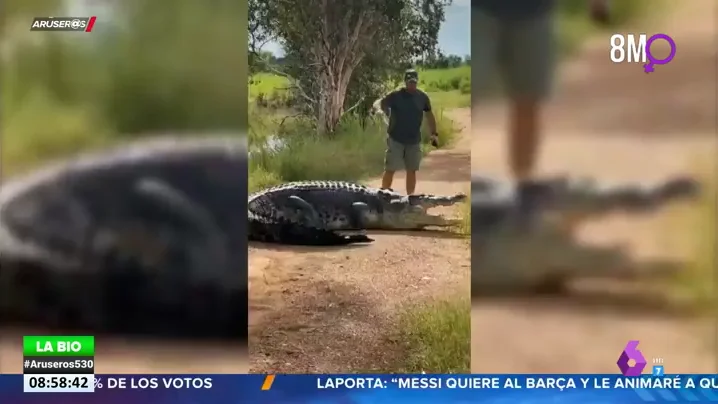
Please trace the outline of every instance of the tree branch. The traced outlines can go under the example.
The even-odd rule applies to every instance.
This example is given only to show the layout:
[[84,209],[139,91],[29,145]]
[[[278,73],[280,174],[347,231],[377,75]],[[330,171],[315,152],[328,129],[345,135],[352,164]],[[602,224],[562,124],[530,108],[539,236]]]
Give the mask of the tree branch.
[[275,68],[264,58],[258,55],[258,59],[265,65],[266,69],[275,74],[285,78],[292,84],[292,89],[298,90],[299,95],[311,104],[315,104],[317,101],[309,96],[296,79],[290,75],[280,70]]
[[342,116],[343,116],[350,113],[355,109],[364,101],[366,97],[362,96],[355,104],[348,109],[343,112]]

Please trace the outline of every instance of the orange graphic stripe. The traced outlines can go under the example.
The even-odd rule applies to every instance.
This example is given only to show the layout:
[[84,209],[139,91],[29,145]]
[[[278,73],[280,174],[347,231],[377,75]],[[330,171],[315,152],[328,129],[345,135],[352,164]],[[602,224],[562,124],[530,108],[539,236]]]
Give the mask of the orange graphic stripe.
[[261,389],[262,391],[266,391],[270,390],[273,383],[275,379],[275,375],[266,375],[263,383]]

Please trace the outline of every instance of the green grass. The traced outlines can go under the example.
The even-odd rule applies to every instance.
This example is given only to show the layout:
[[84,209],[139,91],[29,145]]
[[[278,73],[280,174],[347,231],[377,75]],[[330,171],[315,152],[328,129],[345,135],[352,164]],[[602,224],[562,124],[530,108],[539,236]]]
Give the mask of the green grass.
[[465,299],[443,300],[422,304],[409,306],[399,316],[398,338],[406,353],[405,361],[399,370],[400,373],[469,373],[471,357],[471,332],[470,301],[468,295]]
[[471,236],[471,207],[470,194],[470,188],[467,193],[469,197],[467,201],[461,205],[459,212],[460,212],[460,216],[461,224],[456,228],[457,233],[467,236]]
[[283,147],[273,150],[260,146],[254,148],[250,166],[250,176],[255,176],[254,170],[259,169],[259,176],[264,177],[266,173],[273,173],[278,181],[296,181],[310,179],[341,180],[356,180],[380,172],[383,162],[385,141],[378,121],[369,121],[364,128],[357,119],[345,119],[332,138],[317,136],[309,122],[298,120],[286,125],[277,135],[284,143]]
[[690,253],[688,261],[674,280],[671,292],[679,298],[679,302],[685,304],[700,314],[715,314],[718,309],[718,297],[715,284],[716,264],[715,259],[715,248],[718,231],[718,212],[716,207],[718,202],[715,191],[718,184],[717,178],[713,175],[705,175],[702,182],[708,185],[703,192],[703,196],[697,205],[683,206],[673,210],[666,225],[670,229],[664,234],[672,239],[663,240],[667,245],[690,245]]
[[284,77],[270,73],[256,73],[249,79],[249,95],[250,99],[255,99],[258,94],[270,94],[281,91],[289,85],[289,81]]

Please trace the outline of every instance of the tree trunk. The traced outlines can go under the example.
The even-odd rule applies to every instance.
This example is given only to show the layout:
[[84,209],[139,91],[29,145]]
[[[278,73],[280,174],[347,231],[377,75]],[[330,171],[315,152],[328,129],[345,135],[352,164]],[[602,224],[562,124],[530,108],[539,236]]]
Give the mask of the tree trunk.
[[344,110],[344,106],[349,84],[354,67],[345,65],[339,67],[337,72],[333,69],[322,72],[319,79],[320,91],[317,114],[320,135],[332,135],[335,131],[342,117]]
[[320,75],[319,84],[319,95],[317,115],[319,135],[332,135],[338,125],[341,115],[344,97],[339,95],[338,84],[334,78],[337,76],[329,72],[324,72]]

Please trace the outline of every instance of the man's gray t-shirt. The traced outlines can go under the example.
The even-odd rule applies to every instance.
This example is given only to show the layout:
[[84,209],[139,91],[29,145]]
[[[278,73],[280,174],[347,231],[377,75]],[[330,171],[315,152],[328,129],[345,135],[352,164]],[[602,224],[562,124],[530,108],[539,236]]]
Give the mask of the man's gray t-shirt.
[[471,0],[472,8],[480,10],[494,17],[504,20],[519,20],[540,17],[553,11],[556,0]]
[[421,143],[421,126],[425,112],[431,111],[431,104],[427,94],[418,89],[413,92],[403,89],[392,92],[382,100],[382,108],[389,109],[389,120],[388,135],[395,141],[407,145],[415,145]]

